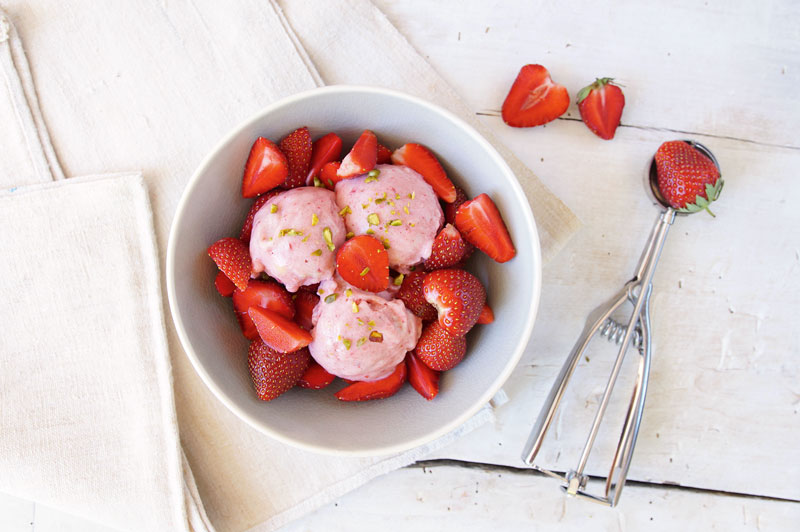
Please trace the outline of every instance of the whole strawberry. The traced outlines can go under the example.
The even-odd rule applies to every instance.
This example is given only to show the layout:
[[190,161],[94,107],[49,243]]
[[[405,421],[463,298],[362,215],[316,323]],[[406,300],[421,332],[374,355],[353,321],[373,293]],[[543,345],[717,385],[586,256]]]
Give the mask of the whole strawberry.
[[708,206],[718,198],[724,182],[721,178],[719,170],[712,160],[687,142],[683,141],[670,141],[662,144],[654,155],[657,168],[658,187],[665,200],[678,212],[691,213],[705,210],[714,217]]
[[619,86],[613,84],[613,78],[596,78],[596,81],[580,90],[576,98],[582,120],[593,133],[606,140],[612,139],[619,124],[625,101],[623,93]]

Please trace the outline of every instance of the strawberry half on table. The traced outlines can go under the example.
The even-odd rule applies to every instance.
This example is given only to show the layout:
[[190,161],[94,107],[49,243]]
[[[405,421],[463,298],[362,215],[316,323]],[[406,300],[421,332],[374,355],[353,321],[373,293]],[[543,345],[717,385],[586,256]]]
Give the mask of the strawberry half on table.
[[613,78],[596,78],[596,81],[580,90],[576,99],[582,120],[591,131],[601,138],[608,140],[612,139],[618,126],[625,103],[624,95],[620,87],[613,83]]
[[564,114],[569,106],[569,93],[565,87],[552,81],[549,71],[544,66],[536,64],[530,64],[522,67],[502,105],[502,118],[507,125],[514,127],[532,127],[542,125],[554,120]]
[[693,213],[705,209],[710,215],[715,216],[709,208],[710,204],[718,199],[724,183],[719,170],[712,160],[689,143],[684,141],[670,141],[662,144],[654,155],[657,169],[658,187],[665,200],[676,210],[683,213]]

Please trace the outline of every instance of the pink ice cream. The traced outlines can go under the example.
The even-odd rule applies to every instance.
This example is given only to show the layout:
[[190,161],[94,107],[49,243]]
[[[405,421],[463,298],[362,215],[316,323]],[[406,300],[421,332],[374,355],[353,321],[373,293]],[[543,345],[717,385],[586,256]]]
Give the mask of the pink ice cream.
[[314,187],[302,187],[289,190],[270,198],[255,215],[250,243],[250,251],[254,273],[265,272],[283,284],[289,292],[296,292],[300,286],[314,284],[331,278],[335,271],[336,248],[344,243],[346,230],[332,191]]
[[308,346],[312,356],[325,370],[344,379],[364,381],[373,381],[387,377],[404,358],[407,352],[414,348],[421,334],[421,320],[410,312],[399,299],[389,301],[377,295],[355,289],[338,277],[321,283],[318,292],[320,300],[313,313],[312,343]]
[[420,174],[405,166],[378,165],[379,175],[373,178],[366,175],[337,182],[335,189],[337,203],[346,213],[345,218],[346,228],[356,235],[371,234],[387,245],[390,267],[407,274],[411,267],[425,260],[430,256],[434,238],[442,226],[444,218],[438,199],[431,186],[426,183]]

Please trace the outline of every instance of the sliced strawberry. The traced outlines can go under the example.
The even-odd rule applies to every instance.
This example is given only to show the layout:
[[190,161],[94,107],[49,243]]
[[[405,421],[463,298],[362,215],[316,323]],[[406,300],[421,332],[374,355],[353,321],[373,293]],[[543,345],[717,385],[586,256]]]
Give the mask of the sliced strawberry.
[[289,167],[286,157],[274,143],[263,137],[259,137],[252,146],[246,163],[242,183],[242,197],[251,198],[268,191],[284,183],[289,173]]
[[224,297],[231,297],[236,289],[235,285],[224,273],[218,272],[215,278],[214,283],[217,290],[220,295]]
[[250,256],[248,247],[238,238],[226,237],[216,242],[209,247],[207,252],[222,273],[223,273],[241,290],[246,289],[247,285],[252,269]]
[[246,338],[253,340],[259,337],[256,327],[247,311],[252,307],[257,307],[273,311],[289,319],[294,318],[295,310],[291,296],[285,288],[276,282],[270,281],[250,280],[245,291],[236,290],[233,294],[233,303],[242,332]]
[[477,278],[467,271],[458,269],[443,269],[428,273],[423,282],[423,291],[426,301],[433,305],[438,310],[438,323],[451,334],[455,336],[463,336],[472,328],[477,321],[485,302],[485,289]]
[[389,268],[388,255],[383,244],[374,237],[367,235],[360,235],[346,241],[338,250],[336,260],[337,271],[342,278],[353,286],[370,292],[377,293],[387,289],[389,284]]
[[282,192],[282,189],[273,189],[257,197],[250,209],[248,213],[240,233],[239,239],[246,243],[244,244],[249,244],[252,231],[252,227],[254,216],[258,211],[269,199]]
[[325,164],[321,169],[319,178],[326,188],[334,189],[335,184],[342,180],[338,175],[338,170],[342,164],[337,161],[333,161]]
[[392,150],[383,145],[378,142],[377,149],[377,155],[376,164],[387,164],[391,163]]
[[309,170],[305,180],[305,185],[313,185],[314,181],[314,177],[318,177],[325,183],[321,178],[320,173],[323,167],[327,164],[338,160],[341,154],[342,146],[342,139],[334,133],[329,133],[313,142]]
[[293,352],[305,347],[313,340],[310,333],[289,319],[275,312],[258,307],[250,307],[248,314],[253,321],[261,338],[268,346],[277,351],[285,353]]
[[541,125],[554,120],[566,112],[569,105],[569,94],[566,88],[553,82],[547,69],[541,65],[535,64],[530,64],[522,67],[502,105],[502,118],[507,125],[514,127],[531,127]]
[[432,188],[439,198],[448,203],[454,202],[457,196],[455,187],[434,155],[425,147],[419,144],[408,143],[394,151],[391,158],[394,164],[407,166],[419,173]]
[[625,103],[625,98],[620,87],[612,83],[614,78],[597,78],[595,82],[581,89],[576,98],[582,120],[593,133],[606,140],[612,139],[618,126]]
[[308,367],[297,384],[301,387],[308,389],[320,389],[324,388],[333,382],[336,376],[328,372],[320,365],[312,359]]
[[455,224],[455,216],[458,208],[469,199],[463,189],[456,187],[456,199],[451,203],[443,203],[443,210],[445,218],[445,223]]
[[477,323],[480,324],[491,324],[494,320],[494,316],[493,311],[489,305],[485,303],[478,318]]
[[466,340],[464,336],[455,336],[447,332],[437,320],[428,324],[424,327],[422,333],[413,353],[421,362],[431,369],[437,371],[445,371],[453,368],[464,358],[466,351]]
[[417,357],[410,351],[406,356],[406,362],[408,374],[408,379],[412,387],[427,400],[431,400],[438,394],[439,386],[440,372],[435,370],[430,369],[427,365],[419,361]]
[[431,254],[424,264],[425,270],[433,270],[451,267],[460,263],[466,256],[469,246],[455,227],[448,223],[437,235],[434,240]]
[[318,295],[312,291],[301,289],[294,295],[294,304],[296,311],[295,322],[307,330],[311,330],[313,327],[312,317],[313,311],[320,299]]
[[248,364],[251,376],[258,396],[261,400],[268,401],[274,399],[295,386],[303,375],[311,359],[308,349],[302,349],[298,351],[286,354],[275,351],[258,339],[250,343],[248,355]]
[[377,160],[377,138],[373,132],[369,130],[365,130],[358,139],[349,153],[345,156],[337,173],[340,179],[345,179],[366,173],[374,168]]
[[485,194],[481,194],[474,199],[466,202],[457,210],[455,223],[456,227],[465,239],[496,261],[502,263],[512,259],[516,255],[516,251],[505,224],[494,202]]
[[426,273],[420,271],[418,272],[413,272],[405,276],[397,296],[401,299],[409,310],[424,321],[432,321],[437,319],[437,311],[431,304],[426,301],[423,291],[423,283]]
[[397,365],[393,373],[387,377],[378,381],[364,382],[356,382],[335,393],[336,398],[342,401],[361,401],[385,398],[395,394],[402,386],[406,380],[407,372],[405,361]]
[[288,174],[283,184],[284,188],[292,188],[305,185],[312,154],[312,143],[309,131],[307,127],[301,127],[292,132],[280,141],[279,147],[286,157],[288,164]]

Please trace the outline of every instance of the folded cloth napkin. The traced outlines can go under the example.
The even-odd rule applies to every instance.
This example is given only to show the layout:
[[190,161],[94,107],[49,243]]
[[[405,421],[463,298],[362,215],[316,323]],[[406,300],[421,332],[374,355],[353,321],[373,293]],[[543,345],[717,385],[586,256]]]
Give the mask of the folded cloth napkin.
[[[413,93],[445,106],[484,130],[450,88],[368,0],[308,3],[247,0],[223,5],[218,2],[94,4],[80,11],[55,0],[31,3],[9,0],[23,30],[32,28],[25,37],[43,109],[60,157],[72,175],[104,169],[142,167],[153,205],[157,240],[162,261],[172,212],[191,171],[211,145],[232,126],[275,99],[327,82],[380,84]],[[114,301],[147,324],[141,339],[122,350],[110,340],[70,351],[51,340],[52,355],[37,351],[34,345],[20,343],[16,350],[40,361],[56,355],[67,361],[79,356],[123,357],[125,373],[107,373],[81,388],[79,397],[109,410],[91,415],[119,429],[116,433],[82,430],[82,438],[58,436],[70,401],[51,403],[52,410],[34,408],[19,400],[28,384],[0,375],[3,397],[2,431],[5,435],[6,394],[14,394],[15,444],[0,447],[0,487],[130,530],[211,529],[194,495],[201,495],[210,519],[219,531],[271,530],[327,502],[375,476],[418,459],[490,417],[488,410],[453,434],[403,455],[369,459],[344,459],[317,455],[286,447],[250,429],[212,397],[191,368],[169,323],[167,333],[174,371],[175,401],[182,446],[192,468],[181,468],[169,435],[176,431],[169,397],[154,393],[148,400],[131,399],[119,390],[154,391],[168,373],[169,363],[161,349],[145,349],[143,345],[156,345],[161,313],[152,304],[152,280],[120,265],[141,292],[110,292]],[[19,454],[27,441],[40,443],[46,457],[72,457],[74,446],[110,453],[117,444],[134,446],[152,458],[115,461],[114,477],[127,493],[128,505],[103,504],[104,485],[95,479],[102,471],[61,467],[60,490],[46,491],[43,485],[49,479],[36,469],[23,483],[3,483],[6,471],[25,464],[26,454]],[[528,193],[540,229],[544,256],[551,257],[578,225],[572,213],[508,152],[504,153]],[[60,282],[71,284],[58,310],[78,317],[91,310],[94,294],[88,276],[59,277]],[[132,408],[152,424],[137,437],[108,422],[113,410],[124,420]],[[140,495],[142,463],[161,464],[161,481],[148,484],[151,499]],[[138,261],[149,244],[140,232],[133,232],[137,237],[105,244],[122,248],[134,241],[128,253]],[[0,293],[6,301],[28,277],[18,270],[12,282],[0,280]],[[59,372],[42,363],[30,377],[41,384],[59,378]],[[19,421],[27,418],[48,420],[39,440]],[[83,496],[81,505],[67,492],[70,484],[94,491],[96,497]],[[20,263],[41,258],[17,242]],[[114,332],[119,320],[98,319],[107,332]],[[18,216],[33,219],[41,212],[19,207]],[[25,307],[26,323],[40,319],[34,308]],[[346,38],[331,36],[330,27],[349,33]],[[59,211],[69,221],[70,204],[66,201]],[[74,243],[91,247],[91,238],[84,236]],[[11,203],[22,198],[14,193],[3,199]],[[59,327],[47,333],[66,339]],[[142,355],[135,364],[129,360],[135,351]],[[101,217],[115,214],[101,209]],[[8,137],[0,127],[3,144]]]

